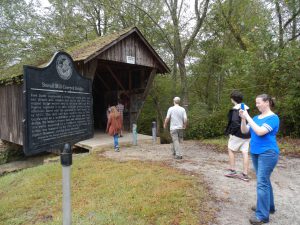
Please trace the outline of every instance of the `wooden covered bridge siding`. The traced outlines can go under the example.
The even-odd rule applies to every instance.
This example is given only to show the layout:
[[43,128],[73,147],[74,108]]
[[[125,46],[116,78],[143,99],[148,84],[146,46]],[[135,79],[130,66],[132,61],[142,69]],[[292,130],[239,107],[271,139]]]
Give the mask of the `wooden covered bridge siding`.
[[103,60],[116,62],[127,63],[127,56],[130,56],[135,57],[135,66],[138,65],[151,68],[157,68],[161,67],[158,63],[157,59],[152,54],[144,43],[140,41],[140,39],[137,34],[133,33],[132,35],[128,36],[111,47],[106,51],[100,54],[97,58]]
[[[95,123],[95,128],[105,128],[105,121],[103,118],[106,114],[106,109],[108,105],[113,105],[117,103],[117,96],[123,96],[129,100],[129,107],[124,114],[124,126],[125,130],[130,130],[132,123],[136,123],[143,104],[150,88],[152,82],[156,74],[157,68],[161,67],[156,59],[145,44],[141,42],[137,34],[132,34],[118,42],[105,51],[96,56],[96,57],[85,64],[82,62],[77,64],[78,66],[78,70],[93,80],[94,111]],[[127,62],[127,56],[134,57],[135,61],[135,64],[131,64]]]
[[22,96],[23,88],[23,84],[11,84],[13,85],[0,86],[0,108],[1,106],[0,115],[0,135],[1,139],[16,143],[22,145],[23,141],[22,118],[23,120],[23,94]]

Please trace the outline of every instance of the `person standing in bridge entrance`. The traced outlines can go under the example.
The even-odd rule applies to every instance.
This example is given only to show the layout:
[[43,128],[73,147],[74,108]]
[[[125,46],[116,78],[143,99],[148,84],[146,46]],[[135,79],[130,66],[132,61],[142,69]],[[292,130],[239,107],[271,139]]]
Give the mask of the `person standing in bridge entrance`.
[[117,111],[119,112],[122,119],[121,129],[119,135],[119,137],[123,137],[123,119],[124,105],[122,103],[120,98],[118,98],[118,104],[116,106]]
[[109,135],[113,136],[114,140],[114,150],[117,152],[119,152],[119,144],[118,140],[121,129],[122,123],[122,119],[120,114],[115,106],[112,106],[110,111],[108,120],[107,125],[106,131]]
[[180,101],[180,97],[175,97],[173,100],[174,106],[170,107],[168,110],[167,115],[164,122],[164,128],[166,128],[169,121],[170,121],[170,132],[172,139],[173,144],[172,145],[172,152],[176,160],[177,159],[182,159],[182,152],[180,146],[180,144],[183,140],[183,131],[186,127],[187,123],[187,115],[185,110],[183,107],[179,106]]

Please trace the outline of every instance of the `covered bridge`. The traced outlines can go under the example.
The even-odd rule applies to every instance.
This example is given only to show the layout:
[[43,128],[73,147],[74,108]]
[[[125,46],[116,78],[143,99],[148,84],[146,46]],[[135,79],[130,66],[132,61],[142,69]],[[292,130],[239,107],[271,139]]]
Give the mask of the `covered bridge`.
[[[119,98],[124,105],[124,126],[125,130],[130,130],[132,123],[136,122],[155,75],[158,73],[167,73],[170,71],[168,67],[151,46],[141,33],[135,26],[127,29],[86,42],[74,47],[67,51],[72,57],[78,71],[84,76],[90,78],[93,82],[93,92],[94,126],[95,130],[104,130],[106,125],[106,111],[108,106],[117,104]],[[23,130],[22,126],[23,114],[23,84],[22,79],[23,75],[20,73],[5,80],[0,73],[0,139],[22,145],[23,141]]]

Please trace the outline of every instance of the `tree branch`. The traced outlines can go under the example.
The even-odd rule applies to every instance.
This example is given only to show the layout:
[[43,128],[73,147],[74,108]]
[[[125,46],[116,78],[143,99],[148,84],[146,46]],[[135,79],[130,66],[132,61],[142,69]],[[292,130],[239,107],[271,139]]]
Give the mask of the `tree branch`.
[[300,7],[297,12],[294,13],[291,17],[292,18],[289,18],[286,22],[283,27],[284,27],[285,30],[289,24],[300,14]]
[[125,0],[124,2],[133,6],[147,15],[154,24],[158,27],[162,34],[161,33],[162,38],[166,41],[169,48],[173,51],[174,51],[173,47],[169,39],[160,25],[154,20],[150,14],[140,7],[132,3]]
[[183,6],[183,0],[182,0],[178,11],[178,18],[180,18],[181,13]]
[[219,6],[220,4],[221,12],[231,32],[237,41],[240,47],[245,51],[247,51],[247,47],[243,40],[241,36],[233,26],[230,20],[231,19],[227,17],[222,6],[222,3],[218,0]]
[[292,41],[296,39],[300,36],[300,31],[299,33],[292,37],[293,38],[288,39],[288,41]]
[[194,41],[194,40],[202,26],[205,18],[207,14],[209,2],[211,0],[205,0],[203,12],[201,17],[200,18],[200,14],[198,6],[198,0],[195,0],[195,11],[197,18],[197,22],[194,29],[192,34],[189,39],[185,47],[184,48],[182,55],[184,57],[186,56],[190,48]]

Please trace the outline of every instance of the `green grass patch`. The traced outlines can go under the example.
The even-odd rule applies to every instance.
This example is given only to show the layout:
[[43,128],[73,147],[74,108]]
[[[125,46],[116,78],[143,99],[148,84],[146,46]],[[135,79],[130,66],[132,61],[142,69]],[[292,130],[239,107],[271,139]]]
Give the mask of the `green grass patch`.
[[[281,153],[281,155],[292,156],[296,157],[300,157],[300,139],[295,139],[286,137],[284,138],[278,138],[278,143]],[[211,147],[215,150],[219,152],[227,152],[227,148],[228,138],[222,137],[221,138],[207,139],[205,139],[201,140],[201,142]]]
[[227,151],[227,145],[228,139],[224,137],[219,137],[221,138],[205,139],[201,139],[201,143],[205,144],[206,145],[211,149],[215,151],[220,152],[227,153],[228,149]]
[[279,138],[278,141],[279,146],[281,153],[281,154],[289,156],[300,157],[300,139],[297,139],[286,137],[282,138]]
[[[95,154],[75,158],[72,167],[72,215],[73,225],[110,224],[121,225],[128,224],[132,225],[149,224],[184,224],[188,225],[199,224],[210,224],[213,219],[213,212],[207,205],[209,197],[205,187],[199,183],[199,177],[187,175],[175,169],[158,164],[134,161],[126,162],[118,162],[99,157]],[[59,163],[53,163],[28,169],[0,177],[0,218],[1,224],[15,225],[20,224],[62,224],[62,184],[61,167]]]
[[212,144],[222,147],[227,147],[228,138],[222,137],[221,138],[209,139],[204,139],[200,141],[207,144]]

